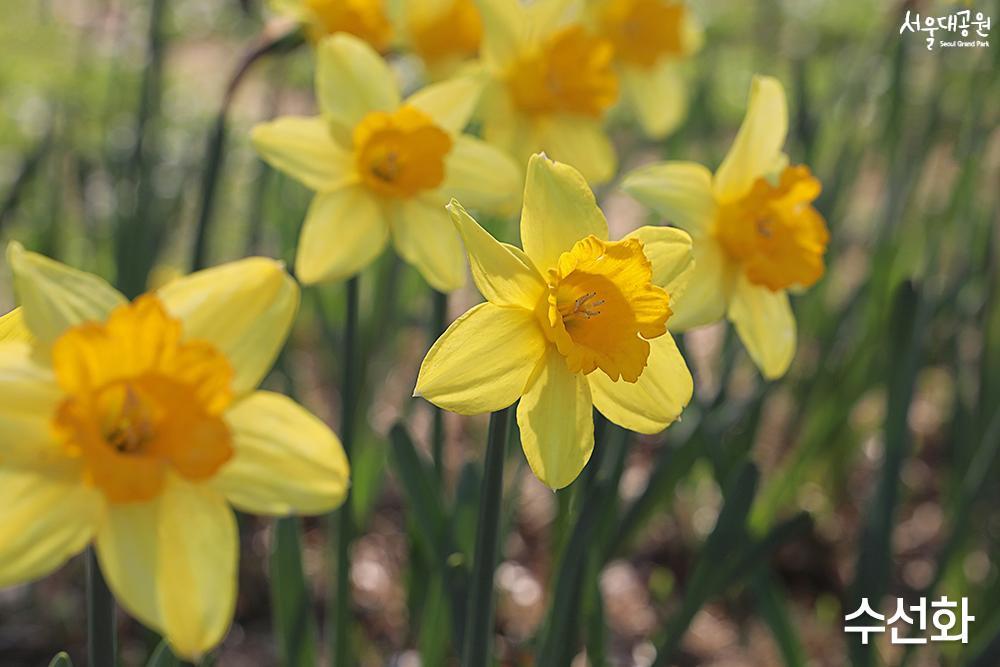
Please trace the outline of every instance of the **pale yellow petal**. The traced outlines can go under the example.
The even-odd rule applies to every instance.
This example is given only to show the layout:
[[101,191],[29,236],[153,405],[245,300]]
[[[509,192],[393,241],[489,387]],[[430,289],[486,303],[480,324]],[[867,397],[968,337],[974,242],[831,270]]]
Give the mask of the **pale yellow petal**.
[[733,322],[740,337],[750,356],[765,378],[774,380],[784,375],[793,360],[796,349],[796,325],[786,292],[782,291],[773,292],[766,287],[750,283],[742,273],[737,280],[728,312],[729,319]]
[[446,81],[425,86],[406,99],[406,104],[422,111],[432,118],[437,125],[452,134],[458,134],[467,126],[472,115],[478,104],[486,82],[482,76],[474,75],[458,75]]
[[683,75],[680,63],[671,59],[662,59],[650,68],[631,66],[623,66],[620,71],[623,99],[635,115],[644,133],[651,138],[663,138],[678,128],[686,116],[688,101],[688,85]]
[[588,375],[595,407],[611,421],[625,428],[641,433],[658,433],[678,418],[690,400],[693,390],[693,378],[669,333],[649,341],[651,350],[646,364],[637,382],[613,381],[603,372],[598,370]]
[[456,413],[468,415],[495,411],[509,406],[522,395],[533,372],[545,354],[547,343],[532,312],[517,307],[503,307],[485,303],[476,306],[457,319],[433,345],[422,362],[414,393],[442,408]]
[[351,153],[336,143],[331,135],[329,124],[321,117],[283,117],[272,121],[259,124],[252,129],[251,137],[254,147],[264,160],[273,167],[287,174],[311,189],[322,192],[335,190],[357,180]]
[[23,308],[17,307],[5,315],[0,318],[0,343],[17,341],[29,343],[35,341],[24,320]]
[[440,292],[451,292],[464,286],[466,279],[466,262],[460,238],[443,204],[436,198],[418,198],[401,201],[394,206],[392,218],[392,236],[397,251],[402,258],[417,268],[429,285]]
[[617,169],[617,157],[615,149],[599,120],[575,115],[558,115],[540,119],[535,123],[534,133],[536,144],[533,150],[541,150],[552,159],[569,165],[583,175],[587,182],[596,185],[606,183],[614,177]]
[[248,392],[256,387],[270,369],[287,336],[299,305],[299,288],[279,261],[257,257],[233,262],[198,272],[171,282],[157,292],[169,312],[182,321],[185,339],[203,340],[212,344],[226,356],[234,370],[233,389],[238,395]]
[[530,467],[539,480],[553,489],[563,488],[573,482],[588,462],[594,447],[593,408],[590,386],[585,375],[569,371],[564,358],[551,346],[536,376],[518,405],[517,418],[523,451]]
[[739,198],[747,193],[756,179],[766,176],[779,158],[788,130],[787,104],[783,87],[779,81],[771,77],[755,76],[752,82],[747,111],[734,142],[715,175],[714,190],[718,201],[725,203]]
[[712,177],[710,171],[703,166],[692,162],[672,162],[652,164],[640,167],[626,175],[621,184],[623,190],[662,217],[668,222],[685,230],[697,240],[708,233],[716,213],[716,205],[712,189]]
[[343,280],[359,272],[374,260],[383,250],[389,238],[389,225],[379,205],[366,188],[359,185],[316,196],[311,203],[301,230],[295,262],[296,277],[305,285]]
[[85,548],[94,534],[100,521],[104,503],[99,493],[78,479],[53,476],[37,470],[0,467],[0,588],[37,579],[59,568],[65,561]]
[[446,178],[439,190],[447,200],[454,198],[473,209],[482,209],[496,213],[512,213],[519,199],[522,182],[522,175],[519,167],[508,155],[482,140],[464,135],[456,138],[452,149],[446,158]]
[[731,264],[724,251],[713,239],[707,237],[700,242],[696,241],[693,246],[694,266],[688,277],[687,286],[677,298],[670,301],[673,313],[668,321],[668,327],[671,331],[680,332],[715,322],[723,318],[731,296],[738,269]]
[[687,286],[695,266],[691,237],[682,230],[670,227],[643,226],[628,234],[625,238],[637,238],[643,243],[643,252],[652,265],[652,282],[666,290],[673,302],[680,298]]
[[480,56],[484,63],[493,70],[499,72],[503,70],[520,55],[524,41],[523,33],[527,17],[525,11],[518,0],[475,0],[483,21],[483,35]]
[[8,247],[7,258],[14,276],[14,284],[18,301],[23,309],[25,322],[31,333],[44,343],[50,344],[69,327],[88,321],[103,321],[114,308],[125,303],[125,298],[105,281],[97,276],[77,270],[38,254],[24,250],[18,242],[11,242]]
[[571,166],[548,159],[545,155],[535,154],[529,161],[520,226],[521,238],[524,249],[539,270],[543,271],[556,265],[561,254],[570,250],[576,242],[591,234],[605,241],[608,236],[607,223],[603,213],[597,204],[593,193],[582,175]]
[[96,549],[102,573],[117,601],[129,614],[154,631],[163,632],[163,625],[157,591],[157,563],[160,557],[170,557],[170,545],[166,545],[166,550],[162,552],[159,535],[159,514],[160,502],[158,497],[152,501],[109,505],[105,518],[96,534]]
[[33,348],[25,342],[0,342],[0,466],[43,466],[64,456],[63,447],[56,441],[52,429],[52,420],[64,395],[57,384],[52,369],[33,358]]
[[385,60],[368,44],[355,36],[345,33],[339,33],[321,40],[316,53],[316,92],[318,103],[325,117],[341,129],[349,132],[367,113],[374,111],[392,111],[400,105],[399,85]]
[[457,201],[453,200],[447,207],[466,247],[474,282],[485,299],[495,305],[520,307],[530,311],[535,309],[546,290],[546,285],[528,258],[518,249],[499,242],[476,222]]
[[293,513],[314,515],[329,512],[342,504],[348,488],[350,468],[340,441],[327,425],[295,402],[280,394],[258,391],[237,402],[225,415],[234,439],[235,455],[209,483],[219,491],[237,508],[254,514],[281,515]]
[[159,501],[158,524],[159,547],[155,573],[162,629],[175,654],[190,661],[199,657],[218,644],[224,637],[232,621],[236,601],[239,542],[235,516],[221,495],[203,485],[194,485],[173,477]]

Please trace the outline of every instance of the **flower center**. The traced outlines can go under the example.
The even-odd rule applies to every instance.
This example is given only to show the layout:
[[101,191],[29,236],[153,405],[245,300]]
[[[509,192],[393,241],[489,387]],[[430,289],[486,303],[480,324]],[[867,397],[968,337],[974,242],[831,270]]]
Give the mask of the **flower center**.
[[379,194],[394,197],[411,197],[422,191],[435,188],[443,182],[445,173],[444,158],[451,151],[452,141],[448,134],[436,125],[430,117],[415,108],[404,105],[393,113],[378,111],[368,113],[354,129],[353,138],[356,166],[364,184]]
[[509,71],[507,78],[509,89],[516,105],[526,114],[540,114],[562,112],[599,116],[616,101],[618,94],[618,80],[612,66],[614,48],[608,40],[587,33],[582,26],[576,25],[561,30],[554,35],[534,53],[516,62]]
[[156,296],[146,295],[113,311],[106,323],[86,323],[67,330],[53,345],[53,365],[58,383],[67,394],[55,415],[53,424],[70,456],[82,459],[87,480],[102,490],[111,503],[148,501],[161,493],[168,471],[194,481],[210,478],[232,455],[231,435],[221,415],[231,401],[232,370],[226,358],[207,342],[181,340],[181,323],[169,316]]
[[600,17],[600,30],[614,45],[616,57],[628,63],[644,67],[651,67],[663,56],[680,56],[683,52],[682,29],[687,9],[681,4],[662,0],[611,0],[605,7]]
[[566,359],[570,371],[589,373],[599,368],[614,380],[636,381],[645,367],[649,352],[649,340],[666,333],[666,322],[671,313],[668,294],[661,288],[652,284],[652,269],[639,240],[631,239],[615,242],[602,241],[591,235],[577,242],[571,250],[561,255],[555,268],[549,269],[547,298],[543,299],[536,312],[546,336]]
[[437,60],[451,56],[462,57],[473,56],[478,52],[482,36],[482,23],[478,12],[472,0],[453,0],[449,8],[426,21],[420,22],[414,21],[411,28],[414,49],[424,60]]
[[821,185],[805,165],[784,168],[776,185],[763,178],[758,179],[747,194],[740,199],[720,206],[716,219],[714,233],[728,254],[741,265],[750,281],[776,291],[793,286],[807,287],[815,283],[824,273],[823,257],[829,237],[824,219],[811,205],[821,191]]
[[356,36],[364,40],[380,51],[384,50],[388,47],[391,36],[391,25],[384,4],[384,0],[304,0],[305,9],[313,17],[309,27],[309,35],[315,41],[338,32],[345,32]]

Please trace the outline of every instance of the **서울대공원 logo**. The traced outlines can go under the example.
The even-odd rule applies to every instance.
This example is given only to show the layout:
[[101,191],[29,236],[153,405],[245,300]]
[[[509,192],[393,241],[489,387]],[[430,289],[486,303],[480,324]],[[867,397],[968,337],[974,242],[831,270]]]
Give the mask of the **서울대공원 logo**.
[[901,35],[906,32],[923,33],[929,51],[936,47],[947,48],[989,48],[988,39],[991,27],[991,18],[982,12],[970,10],[959,11],[943,16],[922,16],[917,12],[908,10],[899,31]]

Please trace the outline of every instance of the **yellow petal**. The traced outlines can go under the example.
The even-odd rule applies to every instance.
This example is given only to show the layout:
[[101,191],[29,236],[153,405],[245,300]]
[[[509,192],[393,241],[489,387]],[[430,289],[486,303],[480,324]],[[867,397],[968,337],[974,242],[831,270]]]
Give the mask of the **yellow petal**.
[[643,253],[652,264],[652,282],[666,290],[670,296],[672,302],[678,300],[686,288],[694,268],[694,259],[691,237],[683,230],[667,227],[644,226],[628,234],[625,238],[637,238],[643,243]]
[[641,433],[657,433],[676,420],[690,400],[693,390],[693,379],[671,336],[667,334],[649,341],[650,351],[647,363],[637,382],[612,381],[604,372],[597,371],[588,375],[595,407],[611,421],[625,428]]
[[597,204],[593,193],[581,174],[571,166],[548,159],[545,155],[535,154],[529,161],[520,226],[522,243],[525,251],[539,270],[543,271],[556,265],[561,254],[570,250],[576,242],[591,234],[604,241],[608,238],[607,223],[603,213]]
[[327,425],[295,402],[280,394],[258,391],[236,403],[225,415],[234,439],[235,455],[209,483],[219,491],[236,507],[247,512],[270,515],[301,514],[320,514],[333,510],[343,502],[349,483],[349,465],[340,441]]
[[460,414],[469,415],[495,411],[509,406],[521,396],[535,368],[544,355],[547,344],[532,312],[517,307],[503,307],[485,303],[475,306],[455,321],[433,345],[422,362],[414,393],[442,408]]
[[602,184],[608,182],[615,175],[617,168],[617,156],[613,145],[604,130],[600,121],[591,118],[571,115],[560,115],[538,120],[534,131],[537,143],[534,150],[542,150],[553,159],[571,166],[581,174],[591,184]]
[[715,175],[714,190],[719,202],[726,203],[742,197],[750,188],[756,179],[766,176],[779,158],[787,133],[787,105],[784,90],[779,81],[771,77],[755,76],[752,83],[747,111],[735,140]]
[[272,121],[259,124],[252,129],[251,137],[254,147],[266,162],[312,189],[321,192],[334,190],[357,180],[352,161],[352,155],[333,140],[328,123],[319,117],[283,117]]
[[19,307],[0,317],[0,343],[16,341],[31,343],[35,340],[24,321],[24,316],[23,309]]
[[673,132],[685,118],[688,103],[687,96],[688,85],[685,80],[679,63],[669,58],[662,59],[651,68],[644,68],[632,66],[623,66],[620,71],[623,98],[635,115],[645,134],[652,138],[662,138]]
[[456,138],[452,149],[446,158],[446,171],[445,180],[439,190],[447,200],[454,198],[473,209],[483,209],[497,213],[512,213],[520,194],[521,174],[519,167],[509,156],[484,141],[470,136],[463,135]]
[[377,202],[365,187],[358,185],[328,193],[318,194],[311,203],[301,230],[295,262],[296,277],[305,285],[342,280],[362,270],[382,252],[389,238],[389,226]]
[[415,107],[431,117],[438,126],[452,134],[460,133],[467,125],[480,99],[485,83],[483,76],[461,75],[445,81],[429,85],[417,91],[406,100],[406,104]]
[[712,189],[712,176],[708,169],[698,164],[690,162],[662,162],[641,167],[624,176],[621,186],[623,190],[672,224],[684,229],[696,239],[706,236],[716,213],[716,206]]
[[525,11],[517,0],[475,0],[483,21],[483,34],[480,57],[489,68],[499,72],[518,57],[523,41],[522,33],[525,27]]
[[406,261],[415,266],[431,287],[442,292],[451,292],[464,286],[466,278],[465,260],[461,241],[443,204],[433,198],[416,198],[401,201],[395,206],[392,221],[392,235],[397,251]]
[[[157,592],[156,567],[161,552],[159,533],[159,498],[151,501],[108,505],[105,519],[96,534],[96,549],[102,573],[119,604],[132,616],[154,631],[163,632],[163,624]],[[166,557],[170,557],[170,545],[166,545]]]
[[103,321],[113,309],[126,301],[122,295],[105,281],[97,276],[74,269],[36,253],[25,251],[19,243],[13,241],[8,247],[7,258],[14,276],[14,283],[18,301],[23,309],[25,322],[31,333],[44,343],[50,344],[69,327],[88,321]]
[[670,331],[681,332],[718,321],[725,315],[736,276],[736,268],[732,266],[724,252],[712,238],[706,238],[699,242],[695,242],[693,247],[694,267],[688,276],[686,287],[676,300],[671,299],[671,307],[673,313],[667,323]]
[[36,470],[6,468],[0,468],[0,588],[37,579],[53,571],[86,546],[94,534],[101,517],[104,504],[99,492],[75,479],[48,475]]
[[349,132],[370,111],[393,111],[400,105],[399,87],[388,65],[374,49],[361,39],[346,33],[338,33],[321,41],[317,50],[316,93],[319,105],[325,117],[335,125],[334,129]]
[[33,359],[33,350],[28,344],[21,342],[0,343],[0,465],[37,466],[52,462],[64,456],[63,448],[52,435],[52,419],[63,397],[51,369]]
[[297,284],[285,271],[281,263],[267,258],[249,258],[198,272],[174,281],[159,290],[158,294],[168,311],[183,322],[184,337],[189,340],[203,340],[212,344],[226,356],[234,370],[233,388],[238,396],[255,388],[270,369],[288,334],[299,305],[299,290]]
[[457,201],[453,200],[447,207],[466,247],[474,282],[485,299],[491,303],[501,306],[518,306],[530,311],[536,307],[546,290],[542,277],[523,253],[515,248],[499,242],[476,222]]
[[563,357],[551,346],[537,375],[518,405],[517,418],[523,451],[532,470],[539,479],[552,489],[562,488],[574,481],[589,459],[593,450],[594,442],[591,390],[586,375],[570,372]]
[[750,356],[766,378],[772,380],[783,376],[794,358],[796,347],[796,325],[786,292],[782,291],[774,292],[763,286],[752,284],[741,273],[736,284],[728,311],[728,317],[733,323]]
[[174,477],[159,500],[158,523],[158,554],[155,575],[163,631],[175,654],[191,662],[221,642],[231,623],[235,608],[239,543],[235,516],[220,494],[202,485],[195,485]]

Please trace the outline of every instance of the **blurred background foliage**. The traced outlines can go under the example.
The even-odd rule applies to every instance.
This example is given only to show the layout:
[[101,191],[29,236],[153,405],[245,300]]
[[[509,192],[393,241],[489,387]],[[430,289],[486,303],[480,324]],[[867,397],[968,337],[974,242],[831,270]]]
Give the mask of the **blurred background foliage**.
[[[898,30],[907,9],[939,16],[966,6],[1000,19],[998,2],[853,0],[708,0],[690,3],[707,26],[706,46],[692,65],[692,108],[682,129],[660,145],[643,141],[623,117],[613,121],[624,170],[652,159],[690,159],[716,166],[740,122],[752,73],[781,77],[792,105],[789,154],[810,166],[825,186],[818,205],[832,232],[824,281],[794,300],[801,331],[797,360],[783,381],[763,384],[731,332],[721,325],[691,332],[682,341],[696,380],[696,397],[680,422],[659,437],[638,437],[604,424],[593,463],[572,487],[553,495],[526,470],[518,446],[509,447],[496,621],[498,661],[507,665],[606,665],[999,665],[1000,661],[1000,237],[1000,78],[995,34],[989,48],[927,50],[923,38]],[[247,138],[251,124],[277,114],[312,112],[309,48],[278,39],[290,29],[254,0],[0,0],[0,235],[105,277],[133,294],[189,269],[256,253],[290,259],[310,193],[257,160]],[[361,277],[362,389],[354,450],[352,512],[360,528],[350,562],[352,642],[362,665],[452,665],[462,616],[460,597],[471,560],[487,421],[446,415],[443,465],[430,464],[435,418],[428,405],[410,397],[418,363],[436,333],[435,298],[414,271],[388,253]],[[329,559],[334,522],[244,519],[239,600],[234,629],[210,660],[219,665],[316,664],[334,580]],[[82,564],[76,561],[37,584],[0,591],[0,663],[43,666],[61,648],[83,664]],[[268,384],[296,395],[339,429],[343,288],[306,289],[295,333]],[[862,595],[884,601],[875,608],[892,613],[896,597],[969,597],[970,643],[935,643],[909,650],[880,636],[867,648],[841,629]],[[613,229],[626,230],[647,221],[642,209],[611,186],[599,193]],[[144,664],[158,640],[125,616],[121,617],[122,664]],[[236,71],[261,49],[227,108],[222,101]],[[471,287],[449,299],[451,317],[479,300]],[[516,226],[496,219],[491,231],[514,241]],[[13,306],[9,275],[0,277],[0,304]]]

